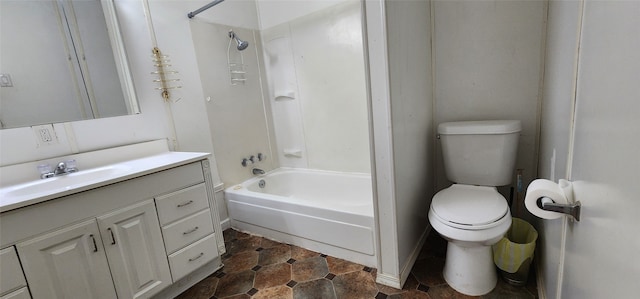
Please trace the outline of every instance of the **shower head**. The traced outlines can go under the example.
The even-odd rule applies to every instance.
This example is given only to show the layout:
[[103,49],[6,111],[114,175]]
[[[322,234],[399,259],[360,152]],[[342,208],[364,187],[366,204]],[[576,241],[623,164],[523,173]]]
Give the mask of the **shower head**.
[[235,39],[235,40],[237,44],[237,50],[241,51],[247,48],[249,44],[247,41],[244,41],[239,38],[231,29],[229,32],[229,36],[231,39]]

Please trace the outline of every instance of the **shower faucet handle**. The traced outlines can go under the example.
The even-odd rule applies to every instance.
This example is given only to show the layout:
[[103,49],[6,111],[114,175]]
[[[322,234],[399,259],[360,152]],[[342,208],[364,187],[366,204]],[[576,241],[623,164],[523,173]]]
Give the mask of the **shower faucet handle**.
[[262,154],[263,153],[259,153],[256,155],[252,155],[248,158],[243,158],[241,163],[243,167],[246,167],[251,165],[262,161],[266,159],[266,155]]
[[254,163],[250,158],[243,158],[241,163],[243,167],[246,167]]

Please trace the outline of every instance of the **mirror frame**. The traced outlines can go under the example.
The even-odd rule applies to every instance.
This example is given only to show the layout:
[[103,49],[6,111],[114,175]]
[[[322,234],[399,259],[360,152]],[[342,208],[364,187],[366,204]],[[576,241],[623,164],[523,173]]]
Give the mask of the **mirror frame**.
[[123,40],[118,20],[114,2],[113,0],[101,0],[107,28],[110,29],[108,32],[114,55],[116,62],[116,66],[120,78],[122,90],[126,97],[127,108],[129,115],[136,114],[140,114],[139,102],[138,102],[129,65]]
[[[108,38],[121,92],[124,98],[123,101],[125,111],[118,115],[117,114],[102,117],[96,114],[92,107],[89,112],[81,116],[67,119],[34,119],[30,121],[19,122],[14,125],[0,126],[0,130],[22,128],[26,128],[40,125],[64,123],[93,120],[106,118],[136,115],[141,113],[140,106],[133,78],[132,70],[130,65],[118,16],[115,0],[97,0],[102,10],[102,16],[104,20],[107,31]],[[74,0],[46,0],[53,3],[54,6],[59,6],[63,2],[70,2]]]

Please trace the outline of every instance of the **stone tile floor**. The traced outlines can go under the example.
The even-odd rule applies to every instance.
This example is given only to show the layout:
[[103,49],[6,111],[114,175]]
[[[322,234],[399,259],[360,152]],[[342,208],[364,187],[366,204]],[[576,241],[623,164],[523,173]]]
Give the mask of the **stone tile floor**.
[[442,272],[446,250],[446,241],[433,232],[429,236],[402,290],[375,283],[376,269],[364,266],[308,250],[297,246],[280,243],[264,238],[228,229],[223,233],[227,251],[222,258],[224,267],[181,294],[178,298],[185,299],[217,298],[222,299],[262,298],[277,299],[313,299],[344,298],[348,299],[369,298],[381,299],[412,298],[432,298],[489,298],[493,299],[538,298],[534,275],[530,275],[528,285],[524,287],[514,287],[499,279],[497,287],[489,294],[478,297],[466,296],[455,291],[447,285],[442,276]]

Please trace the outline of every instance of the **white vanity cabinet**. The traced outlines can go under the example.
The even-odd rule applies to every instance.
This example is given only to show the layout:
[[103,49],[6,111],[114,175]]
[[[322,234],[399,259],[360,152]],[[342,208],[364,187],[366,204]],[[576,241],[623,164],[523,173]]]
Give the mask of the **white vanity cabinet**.
[[83,222],[60,229],[17,244],[18,251],[21,257],[23,269],[28,280],[30,289],[34,298],[116,298],[116,295],[103,245],[97,223],[94,218]]
[[[0,216],[0,246],[5,247],[0,253],[2,279],[0,298],[110,298],[170,298],[222,267],[220,254],[225,252],[217,208],[213,198],[213,186],[208,161],[204,159],[181,164],[170,168],[78,193],[4,212]],[[15,274],[15,282],[7,280],[7,273]]]
[[23,266],[34,298],[117,298],[133,298],[147,298],[163,289],[172,283],[156,212],[153,200],[147,200],[133,205],[72,226],[55,231],[18,244],[18,250],[23,260]]
[[31,297],[27,288],[26,286],[15,291],[2,296],[0,296],[0,299],[31,299]]
[[31,298],[30,294],[27,288],[27,284],[24,277],[17,254],[14,247],[12,246],[0,250],[0,299],[27,299]]
[[146,298],[171,284],[171,278],[168,264],[163,246],[163,241],[153,200],[148,200],[98,217],[98,222],[117,293],[118,298]]
[[174,282],[181,279],[186,275],[219,255],[215,245],[214,230],[207,194],[205,184],[199,184],[194,186],[164,195],[156,197],[156,201],[166,248]]

